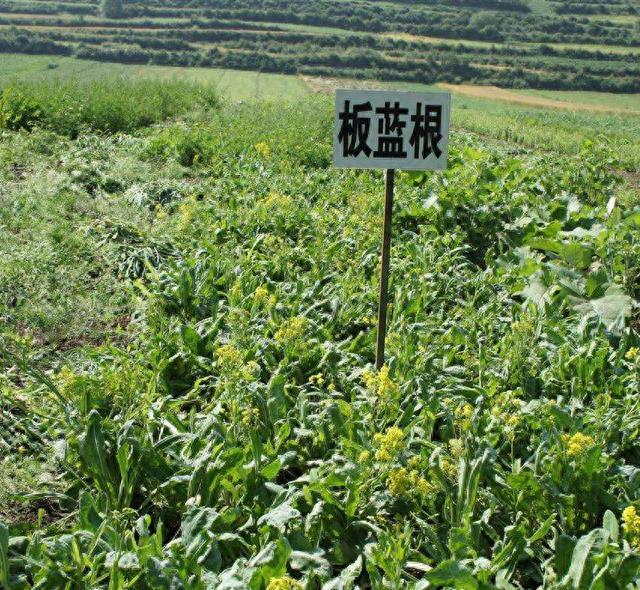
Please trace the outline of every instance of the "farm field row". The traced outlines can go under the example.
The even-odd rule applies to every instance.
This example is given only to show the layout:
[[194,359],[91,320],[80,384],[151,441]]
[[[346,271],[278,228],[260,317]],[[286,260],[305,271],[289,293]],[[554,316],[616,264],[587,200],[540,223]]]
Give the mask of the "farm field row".
[[[54,31],[63,26],[65,30],[78,32],[92,30],[106,30],[104,19],[98,16],[84,16],[80,19],[74,16],[46,15],[35,15],[12,13],[0,16],[0,28],[19,25],[22,29]],[[475,40],[462,38],[458,39],[396,32],[382,33],[380,37],[448,46],[452,49],[463,47],[489,48],[533,49],[540,47],[539,43],[512,42],[507,44],[503,42]],[[254,21],[237,21],[234,25],[234,30],[242,30],[243,26],[256,35],[267,32],[290,31],[314,35],[365,36],[371,33],[349,30],[343,28],[290,23],[260,22],[258,27]],[[627,55],[640,54],[640,47],[617,45],[564,43],[559,41],[544,42],[544,46],[559,50],[567,49],[577,51],[586,51],[594,53],[609,53]],[[157,19],[153,18],[153,22],[169,30],[178,25],[188,25],[189,18],[175,18]],[[149,19],[128,19],[126,30],[150,30]],[[216,29],[215,25],[210,29],[224,31],[228,28]],[[25,18],[29,18],[29,24],[25,24]],[[111,27],[116,27],[114,22]]]
[[[575,153],[584,141],[605,133],[615,142],[618,157],[628,169],[640,169],[640,96],[587,92],[533,91],[510,91],[468,86],[450,86],[454,97],[454,125],[479,133],[487,137],[525,146],[549,149],[563,153]],[[248,101],[259,99],[292,103],[311,92],[331,93],[337,86],[354,85],[376,86],[403,89],[428,89],[434,86],[408,83],[385,83],[273,74],[206,68],[184,68],[161,66],[142,66],[104,63],[54,56],[29,56],[4,54],[0,63],[0,74],[5,85],[12,80],[35,80],[74,77],[100,77],[107,74],[134,78],[143,77],[196,81],[211,85],[226,99]]]
[[281,3],[215,0],[206,4],[146,6],[132,2],[111,15],[78,1],[56,4],[44,1],[0,4],[0,49],[6,52],[47,53],[111,62],[235,69],[314,76],[360,77],[370,80],[485,84],[516,89],[526,87],[550,90],[594,90],[631,93],[640,92],[640,71],[637,60],[640,50],[635,7],[617,3],[614,11],[594,4],[587,16],[564,14],[556,4],[530,6],[522,0],[465,0],[453,8],[442,2],[426,5],[368,0],[356,3],[333,0],[315,0],[302,4]]

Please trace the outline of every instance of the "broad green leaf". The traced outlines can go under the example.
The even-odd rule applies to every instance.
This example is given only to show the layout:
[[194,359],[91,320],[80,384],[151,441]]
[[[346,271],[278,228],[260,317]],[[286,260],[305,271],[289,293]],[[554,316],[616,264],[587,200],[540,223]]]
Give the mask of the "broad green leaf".
[[603,522],[603,528],[608,532],[610,539],[613,543],[617,543],[619,539],[619,526],[616,518],[614,514],[609,510],[607,510],[604,515]]
[[324,584],[321,590],[352,590],[356,581],[362,572],[363,559],[360,555],[356,560],[356,561],[349,565],[341,572],[340,576]]
[[607,330],[616,334],[621,332],[624,328],[625,324],[625,320],[631,316],[633,301],[620,287],[613,286],[606,290],[605,296],[587,302],[577,306],[577,310],[582,313],[596,316]]
[[115,566],[122,570],[136,570],[140,569],[140,565],[138,557],[134,552],[122,552],[113,551],[106,555],[105,564],[107,567],[111,567]]
[[583,270],[587,268],[591,265],[593,257],[593,250],[590,248],[576,242],[570,242],[561,245],[560,254],[565,262],[570,266],[577,269]]
[[277,476],[279,472],[282,467],[282,461],[278,458],[263,467],[260,472],[265,479],[269,480],[273,480]]
[[257,524],[260,526],[265,525],[276,529],[284,533],[289,522],[302,518],[300,512],[289,504],[285,503],[273,509],[258,519]]
[[456,560],[448,560],[439,564],[430,572],[425,575],[425,579],[436,588],[440,588],[444,586],[452,586],[457,590],[478,590],[479,586],[478,580],[476,579],[471,570]]
[[181,327],[181,335],[184,343],[186,347],[192,354],[197,355],[199,348],[200,338],[197,332],[190,326],[185,325]]
[[565,576],[568,572],[571,563],[571,559],[575,545],[575,541],[570,537],[566,535],[559,535],[555,544],[555,570],[558,576]]
[[620,565],[617,573],[617,577],[620,583],[623,587],[640,577],[640,556],[633,554],[625,557]]
[[537,250],[542,250],[547,252],[551,252],[555,254],[561,254],[563,246],[562,242],[556,240],[550,239],[538,238],[534,238],[527,241],[526,244],[529,248]]
[[256,567],[248,567],[245,559],[238,559],[231,567],[220,574],[215,585],[210,590],[246,590],[250,588],[252,579],[256,572]]
[[9,533],[8,529],[4,523],[0,520],[0,581],[3,587],[9,589],[9,560],[8,556],[9,538]]
[[285,574],[287,562],[291,553],[291,548],[286,539],[280,539],[266,545],[263,549],[248,562],[248,566],[257,570],[252,579],[257,579],[255,574],[259,574],[266,583],[272,578],[282,577]]
[[324,555],[323,551],[318,551],[313,553],[301,551],[293,551],[290,556],[289,564],[292,569],[299,571],[306,575],[316,573],[323,581],[329,578],[332,570],[331,565]]
[[543,539],[547,534],[555,521],[556,517],[555,512],[539,527],[529,539],[527,539],[528,543],[534,543],[538,541]]
[[570,566],[566,576],[563,581],[564,584],[571,583],[576,590],[586,590],[591,582],[593,577],[590,561],[591,552],[601,534],[599,530],[594,530],[589,534],[580,538],[576,544],[572,554]]

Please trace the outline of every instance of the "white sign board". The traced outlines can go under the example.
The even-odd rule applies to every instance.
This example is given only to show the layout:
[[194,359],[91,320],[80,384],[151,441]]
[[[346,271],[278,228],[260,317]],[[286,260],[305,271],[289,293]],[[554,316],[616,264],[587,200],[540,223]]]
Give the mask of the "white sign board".
[[334,166],[345,168],[374,168],[416,170],[441,170],[447,167],[451,97],[449,93],[428,93],[361,90],[337,90],[334,138]]

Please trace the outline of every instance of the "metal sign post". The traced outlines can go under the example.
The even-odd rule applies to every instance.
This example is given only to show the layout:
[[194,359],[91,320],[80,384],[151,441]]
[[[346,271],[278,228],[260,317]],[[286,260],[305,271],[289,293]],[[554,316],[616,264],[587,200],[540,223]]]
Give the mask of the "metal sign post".
[[380,370],[385,362],[385,343],[387,328],[388,293],[395,169],[416,170],[442,170],[447,166],[451,96],[447,93],[431,93],[355,90],[337,90],[336,95],[336,105],[334,143],[334,165],[341,168],[386,169],[386,179],[377,335],[376,348],[376,369]]

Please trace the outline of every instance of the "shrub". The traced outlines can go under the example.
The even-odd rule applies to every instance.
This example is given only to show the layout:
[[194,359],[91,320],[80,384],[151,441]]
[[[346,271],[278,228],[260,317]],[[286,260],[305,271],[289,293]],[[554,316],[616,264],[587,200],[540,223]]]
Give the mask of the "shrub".
[[123,16],[123,9],[122,0],[101,0],[99,12],[101,16],[107,18],[119,18]]
[[0,96],[0,127],[13,130],[25,129],[30,130],[42,119],[42,111],[40,106],[37,101],[20,90],[13,87],[9,87],[4,90]]

